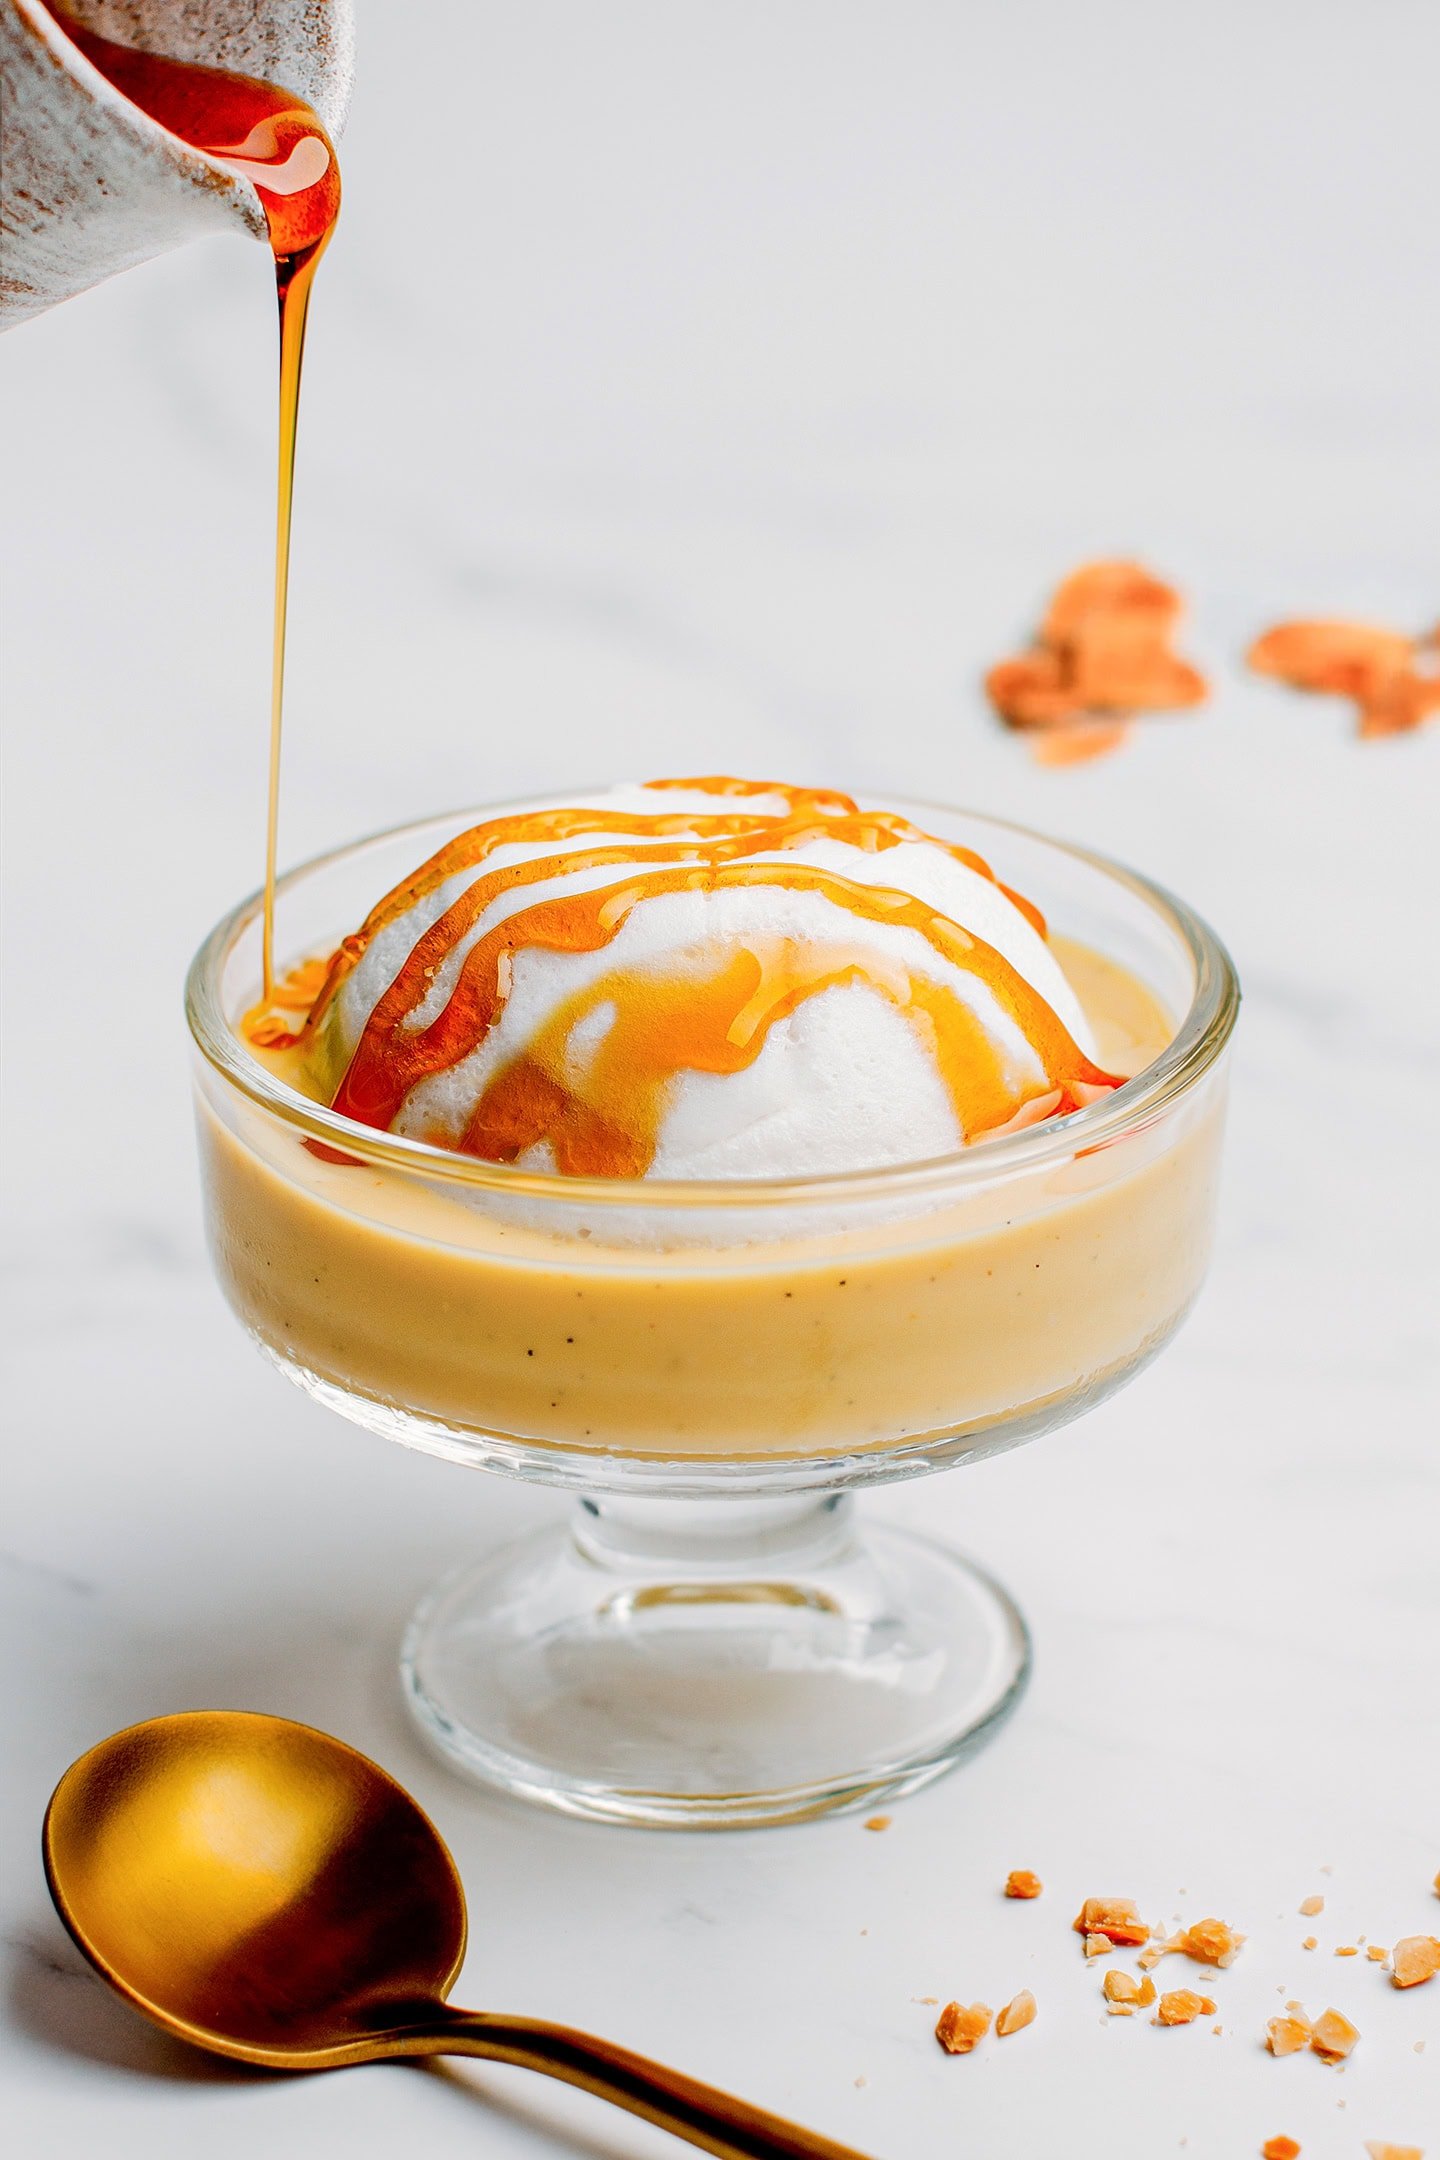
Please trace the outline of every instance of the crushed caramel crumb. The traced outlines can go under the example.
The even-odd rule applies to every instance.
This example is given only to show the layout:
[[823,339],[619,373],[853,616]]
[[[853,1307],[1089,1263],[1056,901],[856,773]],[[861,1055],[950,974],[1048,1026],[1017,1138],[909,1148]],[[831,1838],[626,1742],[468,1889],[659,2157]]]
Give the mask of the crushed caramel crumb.
[[1154,1981],[1148,1977],[1138,1980],[1122,1970],[1114,1969],[1106,1974],[1102,1990],[1111,2015],[1131,2015],[1136,2008],[1148,2007],[1156,2001],[1156,1989]]
[[1169,648],[1183,606],[1177,592],[1133,562],[1105,561],[1085,564],[1056,588],[1036,641],[1029,652],[998,663],[984,678],[992,706],[1008,726],[1031,734],[1038,755],[1053,765],[1105,754],[1128,738],[1130,716],[1193,706],[1203,701],[1209,689],[1203,676]]
[[1440,708],[1440,679],[1433,662],[1440,649],[1440,631],[1418,639],[1369,625],[1333,620],[1283,622],[1255,641],[1246,657],[1251,668],[1300,690],[1346,696],[1356,703],[1359,736],[1369,738],[1413,731]]
[[1202,2015],[1213,2015],[1217,2006],[1213,2000],[1185,1988],[1161,1994],[1155,2022],[1168,2027],[1190,2023]]
[[1329,2008],[1314,2023],[1311,2040],[1311,2049],[1328,2061],[1340,2061],[1349,2055],[1360,2036],[1357,2028],[1337,2010]]
[[1401,2146],[1382,2140],[1366,2141],[1365,2150],[1371,2160],[1424,2160],[1423,2149],[1413,2146]]
[[996,2036],[1007,2037],[1034,2022],[1037,2012],[1037,2005],[1033,1994],[1028,1990],[1022,1990],[1000,2011],[995,2020]]
[[1084,1952],[1087,1960],[1108,1955],[1114,1947],[1108,1937],[1098,1933],[1086,1934],[1084,1945]]
[[1334,1956],[1347,1958],[1357,1956],[1359,1952],[1359,1945],[1337,1945],[1334,1952]]
[[1039,1877],[1029,1870],[1013,1870],[1007,1877],[1004,1887],[1004,1895],[1010,1899],[1031,1900],[1041,1896],[1043,1885]]
[[1440,1940],[1429,1936],[1414,1936],[1400,1940],[1395,1946],[1392,1955],[1392,1984],[1398,1988],[1406,1988],[1427,1982],[1440,1972]]
[[1312,2040],[1312,2028],[1309,2021],[1302,2015],[1288,2014],[1273,2018],[1268,2022],[1266,2046],[1273,2056],[1281,2057],[1295,2053],[1307,2047]]
[[1301,1947],[1308,1951],[1312,1951],[1318,1947],[1318,1938],[1312,1935],[1304,1939]]
[[1167,1943],[1167,1950],[1179,1949],[1196,1961],[1227,1969],[1232,1964],[1246,1938],[1218,1919],[1208,1918],[1193,1924]]
[[875,1815],[865,1820],[863,1827],[869,1832],[883,1832],[891,1826],[892,1818],[888,1815]]
[[1112,1945],[1133,1946],[1147,1943],[1152,1931],[1139,1917],[1134,1900],[1118,1898],[1088,1898],[1084,1903],[1073,1924],[1074,1930],[1086,1936],[1088,1945],[1091,1937],[1099,1935]]
[[1385,1947],[1375,1944],[1370,1944],[1367,1948],[1367,1956],[1371,1961],[1382,1963],[1387,1959],[1389,1953]]
[[1323,1896],[1317,1895],[1311,1895],[1302,1900],[1298,1908],[1300,1915],[1307,1917],[1315,1917],[1324,1910],[1325,1901]]
[[935,2027],[935,2037],[949,2054],[970,2053],[990,2029],[992,2014],[988,2006],[978,2002],[966,2007],[953,2000],[945,2006]]
[[1296,2140],[1284,2135],[1269,2138],[1261,2149],[1261,2160],[1299,2160],[1301,2148]]

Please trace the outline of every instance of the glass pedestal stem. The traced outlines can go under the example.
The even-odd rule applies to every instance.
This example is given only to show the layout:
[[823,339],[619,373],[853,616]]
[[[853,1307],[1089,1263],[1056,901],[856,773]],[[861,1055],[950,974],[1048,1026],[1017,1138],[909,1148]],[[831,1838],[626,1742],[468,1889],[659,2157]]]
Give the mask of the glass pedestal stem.
[[1030,1659],[1025,1625],[1007,1595],[975,1566],[933,1541],[881,1525],[864,1530],[851,1495],[579,1501],[570,1519],[451,1577],[425,1600],[408,1629],[401,1664],[410,1705],[425,1735],[456,1767],[502,1789],[572,1813],[616,1821],[694,1827],[750,1826],[876,1803],[937,1777],[998,1724],[1022,1691]]

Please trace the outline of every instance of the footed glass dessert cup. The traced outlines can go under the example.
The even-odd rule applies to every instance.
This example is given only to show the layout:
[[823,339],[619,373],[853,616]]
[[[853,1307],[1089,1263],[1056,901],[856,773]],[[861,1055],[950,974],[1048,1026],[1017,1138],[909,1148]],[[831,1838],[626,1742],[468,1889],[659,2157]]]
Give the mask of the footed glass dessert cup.
[[[567,1488],[577,1495],[569,1523],[486,1555],[437,1586],[413,1617],[402,1649],[403,1684],[419,1726],[453,1764],[497,1788],[581,1816],[654,1825],[749,1826],[878,1802],[938,1777],[995,1727],[1023,1692],[1030,1656],[1025,1622],[1001,1585],[940,1541],[856,1519],[856,1488],[977,1461],[1078,1417],[1139,1371],[1178,1327],[1199,1289],[1210,1242],[1237,980],[1223,946],[1191,911],[1153,884],[1101,858],[984,817],[892,800],[884,806],[976,851],[1043,908],[1063,953],[1096,956],[1118,1003],[1169,1015],[1169,1042],[1125,1085],[1083,1109],[925,1162],[804,1179],[663,1182],[549,1175],[494,1164],[354,1123],[292,1089],[236,1032],[260,985],[260,903],[253,897],[217,926],[194,961],[188,985],[203,1186],[214,1267],[235,1313],[275,1365],[317,1399],[371,1430],[451,1460]],[[277,950],[294,959],[329,952],[375,899],[450,835],[486,811],[414,824],[317,859],[281,881]]]

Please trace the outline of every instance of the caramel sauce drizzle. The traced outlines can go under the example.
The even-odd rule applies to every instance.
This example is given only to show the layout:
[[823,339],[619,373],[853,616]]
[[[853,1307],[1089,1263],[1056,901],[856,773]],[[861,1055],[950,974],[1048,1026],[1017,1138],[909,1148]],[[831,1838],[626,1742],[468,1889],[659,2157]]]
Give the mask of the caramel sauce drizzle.
[[[1031,1048],[1044,1077],[1017,1078],[992,1034],[957,990],[856,939],[751,938],[686,968],[654,964],[610,972],[564,1001],[522,1051],[490,1077],[459,1141],[439,1132],[426,1136],[489,1161],[511,1161],[547,1140],[561,1172],[640,1177],[652,1164],[672,1084],[683,1071],[733,1074],[754,1063],[775,1025],[823,990],[862,982],[903,1014],[934,1061],[967,1139],[1076,1109],[1119,1083],[1085,1057],[1049,1005],[997,950],[914,896],[804,864],[747,860],[830,838],[875,856],[906,841],[929,842],[997,884],[984,859],[885,812],[862,812],[842,794],[710,778],[651,784],[733,798],[781,796],[787,815],[657,814],[555,807],[490,820],[456,837],[386,896],[329,960],[305,962],[247,1017],[246,1032],[259,1047],[281,1049],[313,1043],[336,992],[376,934],[461,872],[479,873],[420,936],[371,1011],[332,1105],[341,1115],[388,1130],[417,1085],[459,1064],[480,1047],[504,1010],[516,955],[535,949],[577,954],[603,951],[642,902],[668,894],[759,886],[819,894],[855,920],[918,931],[938,958],[983,983]],[[618,881],[530,901],[477,937],[476,927],[496,901],[574,874],[614,868]],[[443,1007],[426,1023],[414,1018],[458,953],[460,962]],[[489,872],[482,866],[501,846],[536,845],[543,851]],[[579,1046],[597,1016],[609,1024],[588,1055]],[[547,842],[592,838],[596,845],[544,853]],[[1015,895],[1010,896],[1044,935],[1044,917]]]
[[[709,970],[640,969],[610,976],[569,1002],[487,1087],[459,1146],[486,1159],[509,1160],[540,1138],[551,1138],[561,1168],[597,1175],[639,1175],[652,1162],[669,1084],[684,1070],[733,1072],[754,1061],[774,1024],[822,988],[862,979],[907,1016],[934,1056],[967,1139],[1004,1122],[1034,1093],[1059,1093],[1055,1109],[1073,1108],[1117,1083],[1085,1058],[1053,1011],[998,951],[906,893],[865,885],[813,867],[722,859],[742,842],[676,847],[673,863],[636,870],[616,884],[539,901],[506,917],[472,944],[445,1007],[427,1027],[407,1024],[457,934],[454,916],[475,920],[498,891],[625,854],[613,849],[519,865],[483,880],[423,936],[370,1016],[333,1103],[339,1113],[385,1130],[414,1088],[477,1050],[504,1009],[516,954],[531,950],[592,953],[611,943],[636,906],[665,894],[755,886],[817,892],[858,919],[918,931],[940,958],[983,982],[1029,1043],[1045,1075],[1040,1090],[1013,1079],[984,1027],[956,992],[870,952],[775,938],[733,951]],[[579,1024],[607,1003],[616,1016],[584,1079],[572,1080],[571,1042]]]
[[122,95],[172,133],[254,186],[264,212],[274,259],[280,330],[279,434],[270,744],[268,765],[262,963],[266,1000],[273,991],[274,908],[290,546],[297,419],[306,320],[313,276],[340,214],[340,174],[333,144],[314,111],[293,93],[255,78],[174,60],[111,42],[52,8],[64,33]]
[[[310,1009],[308,1027],[297,1026],[286,1042],[282,1028],[267,1047],[288,1047],[306,1032],[312,1035],[340,986],[376,936],[456,875],[481,865],[502,846],[552,842],[593,835],[626,835],[657,843],[670,838],[749,840],[748,852],[786,849],[816,838],[841,838],[872,853],[907,840],[937,846],[997,886],[1043,938],[1048,934],[1044,915],[1027,898],[997,880],[987,861],[972,850],[935,838],[893,813],[860,813],[853,799],[836,791],[802,789],[779,783],[707,776],[646,782],[648,792],[695,791],[718,797],[778,797],[788,804],[785,819],[741,814],[654,814],[557,807],[492,819],[458,834],[379,901],[357,931],[342,940]],[[515,879],[529,883],[573,869],[633,860],[633,850],[616,850],[605,856],[579,852],[516,866]],[[475,884],[444,917],[447,951],[505,887]],[[294,1005],[299,1000],[279,998],[270,984],[264,1002]],[[444,955],[426,954],[433,967]]]
[[[983,1026],[956,993],[857,948],[774,939],[732,951],[706,972],[671,976],[635,971],[610,974],[566,1002],[526,1048],[486,1088],[459,1144],[461,1150],[491,1161],[512,1162],[538,1142],[549,1141],[559,1171],[593,1176],[640,1177],[651,1167],[672,1081],[680,1071],[734,1074],[754,1063],[775,1024],[824,989],[862,982],[904,1014],[934,1057],[967,1132],[988,1129],[1009,1117],[1015,1099],[998,1052]],[[577,1028],[608,1004],[615,1016],[576,1087],[562,1077],[574,1063],[571,1047]]]

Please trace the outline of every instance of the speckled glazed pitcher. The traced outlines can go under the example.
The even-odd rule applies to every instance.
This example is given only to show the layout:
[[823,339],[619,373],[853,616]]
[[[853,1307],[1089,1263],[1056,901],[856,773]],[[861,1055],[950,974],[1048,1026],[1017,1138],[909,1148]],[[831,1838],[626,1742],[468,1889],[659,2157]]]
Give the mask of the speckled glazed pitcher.
[[[84,56],[41,0],[0,0],[0,93],[3,97],[3,156],[0,160],[0,328],[7,328],[121,271],[191,239],[236,227],[266,241],[265,212],[252,184],[176,137],[126,99]],[[343,126],[352,84],[353,0],[65,0],[66,13],[102,37],[178,60],[255,76],[293,91],[310,104],[333,136]]]

